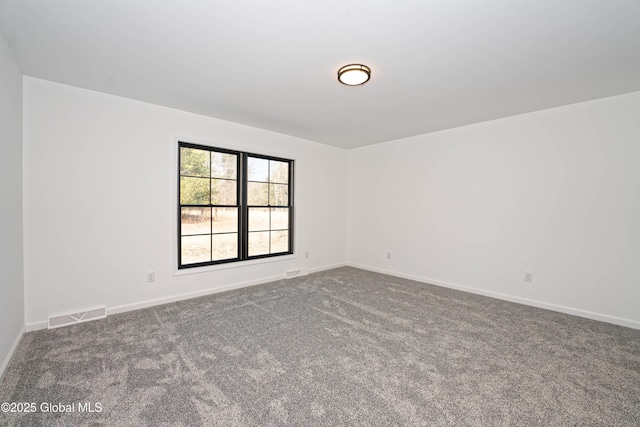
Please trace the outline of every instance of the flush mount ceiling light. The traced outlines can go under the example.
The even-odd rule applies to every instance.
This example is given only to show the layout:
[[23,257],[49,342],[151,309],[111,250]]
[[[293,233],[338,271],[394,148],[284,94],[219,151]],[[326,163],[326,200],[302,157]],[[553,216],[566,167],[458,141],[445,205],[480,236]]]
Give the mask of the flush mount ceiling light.
[[338,71],[338,79],[342,84],[353,86],[357,85],[361,85],[367,82],[370,78],[371,72],[370,68],[364,65],[360,64],[350,64],[340,68]]

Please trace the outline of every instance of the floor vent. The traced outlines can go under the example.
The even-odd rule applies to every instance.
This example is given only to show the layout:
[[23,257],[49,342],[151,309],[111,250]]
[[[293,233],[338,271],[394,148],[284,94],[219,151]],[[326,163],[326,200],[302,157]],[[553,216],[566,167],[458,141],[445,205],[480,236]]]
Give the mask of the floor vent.
[[285,278],[287,279],[295,277],[308,275],[308,271],[307,268],[299,268],[301,269],[297,269],[285,271]]
[[48,329],[56,328],[74,324],[86,322],[92,320],[101,319],[106,317],[106,307],[87,309],[86,311],[49,316],[48,321]]

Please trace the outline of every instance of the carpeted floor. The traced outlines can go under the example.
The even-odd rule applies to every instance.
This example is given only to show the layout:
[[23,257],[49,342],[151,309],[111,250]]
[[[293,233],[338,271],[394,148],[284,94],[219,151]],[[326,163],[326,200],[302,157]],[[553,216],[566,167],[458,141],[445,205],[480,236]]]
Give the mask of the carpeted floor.
[[[346,267],[307,276],[112,316],[103,320],[52,330],[26,333],[0,389],[0,402],[36,403],[36,414],[0,413],[0,425],[49,426],[91,425],[208,426],[316,425],[539,426],[640,426],[640,331]],[[41,412],[60,404],[72,412]]]

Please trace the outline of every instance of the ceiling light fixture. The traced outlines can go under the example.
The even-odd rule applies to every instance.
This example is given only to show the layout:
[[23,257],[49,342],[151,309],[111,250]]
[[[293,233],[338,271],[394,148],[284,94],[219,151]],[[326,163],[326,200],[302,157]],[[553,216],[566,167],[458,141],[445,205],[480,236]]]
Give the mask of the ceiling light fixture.
[[342,83],[350,86],[361,85],[367,82],[370,78],[371,72],[370,68],[364,65],[360,64],[351,64],[341,67],[338,71],[338,80]]

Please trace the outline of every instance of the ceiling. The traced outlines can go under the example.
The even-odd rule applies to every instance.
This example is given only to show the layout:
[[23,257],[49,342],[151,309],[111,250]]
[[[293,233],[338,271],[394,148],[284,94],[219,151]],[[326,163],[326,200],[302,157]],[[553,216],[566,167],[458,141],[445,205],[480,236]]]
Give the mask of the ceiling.
[[[0,26],[25,75],[162,105],[324,143],[347,149],[567,104],[640,90],[640,0],[326,0],[228,0],[0,0]],[[372,67],[372,79],[362,87],[342,86],[335,77],[339,66],[356,62]]]

